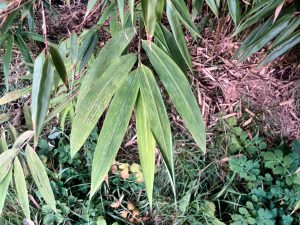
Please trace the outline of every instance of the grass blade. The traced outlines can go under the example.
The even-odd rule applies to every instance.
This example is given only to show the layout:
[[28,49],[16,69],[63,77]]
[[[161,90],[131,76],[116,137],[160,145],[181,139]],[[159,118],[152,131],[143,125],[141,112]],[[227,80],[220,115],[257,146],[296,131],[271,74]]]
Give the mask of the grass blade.
[[234,23],[236,27],[239,23],[241,18],[241,16],[240,1],[238,0],[229,0],[231,1],[227,1],[228,5],[229,12],[234,22]]
[[121,22],[122,28],[124,28],[124,0],[117,0],[119,13],[120,18]]
[[0,183],[2,182],[7,175],[10,170],[12,166],[12,164],[19,151],[19,149],[13,149],[5,151],[0,155],[0,169],[1,167],[0,174]]
[[27,47],[25,42],[22,37],[18,34],[15,34],[15,42],[17,45],[19,49],[20,50],[24,60],[27,65],[29,70],[32,74],[33,71],[33,69],[32,67],[33,61],[30,53],[28,47]]
[[6,196],[8,191],[9,185],[12,179],[12,169],[10,169],[8,173],[2,182],[0,182],[0,216],[1,216],[5,201]]
[[28,94],[32,89],[32,87],[26,87],[28,88],[18,89],[7,93],[2,97],[0,99],[0,105],[6,104],[16,100]]

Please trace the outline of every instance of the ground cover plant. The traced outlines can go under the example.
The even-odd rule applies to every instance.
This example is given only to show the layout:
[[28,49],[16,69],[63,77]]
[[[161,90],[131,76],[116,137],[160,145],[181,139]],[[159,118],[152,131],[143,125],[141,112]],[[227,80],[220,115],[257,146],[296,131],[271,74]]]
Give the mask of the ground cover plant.
[[[239,108],[251,116],[240,127],[234,119],[223,119],[240,114],[231,106],[229,115],[219,116],[209,128],[209,143],[203,118],[205,108],[198,89],[191,85],[196,76],[195,67],[189,48],[202,42],[206,25],[217,31],[216,40],[228,22],[232,38],[245,39],[231,60],[241,63],[261,51],[260,61],[256,66],[261,67],[285,54],[299,43],[297,1],[156,1],[90,1],[86,3],[35,1],[14,1],[0,4],[1,32],[0,40],[3,75],[3,95],[0,99],[2,130],[0,164],[0,209],[4,214],[4,223],[19,223],[24,218],[24,223],[63,224],[147,223],[178,224],[222,224],[227,223],[240,224],[294,224],[298,219],[294,215],[298,206],[297,143],[280,145],[265,141],[262,134],[252,136],[259,126],[244,132],[241,127],[248,127],[256,116],[244,106]],[[71,12],[74,4],[85,4],[86,9],[77,28],[57,39],[51,35],[51,21],[63,6]],[[18,52],[27,68],[18,88],[10,84],[12,60]],[[184,139],[188,140],[187,149],[179,146],[178,134],[171,121],[180,126]],[[222,176],[218,172],[223,167],[212,161],[214,155],[225,159],[227,166]],[[12,119],[11,112],[16,102],[20,104],[18,116]],[[130,147],[133,159],[126,161],[123,151]],[[285,191],[294,194],[295,198],[287,198],[277,203]],[[229,133],[218,131],[221,120]],[[9,218],[12,209],[19,213],[17,218]],[[19,206],[11,207],[10,200],[18,200]],[[218,177],[222,177],[221,182],[214,183]],[[252,194],[251,200],[242,196]],[[201,70],[212,79],[207,70]],[[243,207],[239,211],[236,206]]]

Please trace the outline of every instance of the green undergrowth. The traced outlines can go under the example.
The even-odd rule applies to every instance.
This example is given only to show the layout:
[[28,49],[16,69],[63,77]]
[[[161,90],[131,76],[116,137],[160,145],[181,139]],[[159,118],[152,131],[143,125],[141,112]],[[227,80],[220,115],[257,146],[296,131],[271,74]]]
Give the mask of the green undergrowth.
[[[57,202],[57,213],[53,212],[43,201],[39,192],[34,185],[29,186],[31,211],[36,224],[52,225],[57,224],[84,224],[88,225],[117,224],[144,224],[181,225],[208,224],[219,225],[226,224],[239,225],[256,224],[261,225],[278,224],[287,225],[300,223],[300,217],[297,213],[297,204],[300,197],[300,175],[296,172],[300,165],[300,141],[286,142],[282,140],[267,141],[254,126],[249,129],[242,129],[237,119],[233,117],[225,120],[220,118],[214,130],[214,138],[210,141],[209,152],[204,156],[187,135],[182,132],[176,134],[176,204],[162,159],[157,157],[153,207],[152,211],[147,199],[139,162],[115,162],[110,171],[106,180],[97,195],[89,202],[89,197],[91,165],[97,138],[98,130],[94,129],[83,149],[74,159],[70,158],[69,136],[56,129],[39,141],[38,148],[38,155],[45,164]],[[0,224],[20,224],[23,219],[20,206],[14,202],[16,193],[12,189],[9,194]]]

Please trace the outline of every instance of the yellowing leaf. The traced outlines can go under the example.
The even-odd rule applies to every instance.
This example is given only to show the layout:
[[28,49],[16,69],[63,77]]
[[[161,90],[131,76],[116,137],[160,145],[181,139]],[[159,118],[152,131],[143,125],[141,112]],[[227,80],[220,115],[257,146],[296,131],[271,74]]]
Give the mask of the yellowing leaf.
[[17,155],[19,151],[19,149],[12,149],[10,150],[4,151],[0,156],[0,183],[4,180],[11,168],[13,163],[13,161]]
[[7,93],[2,97],[0,99],[0,105],[6,104],[16,100],[26,95],[30,92],[32,88],[30,87],[26,87],[28,88],[18,89]]

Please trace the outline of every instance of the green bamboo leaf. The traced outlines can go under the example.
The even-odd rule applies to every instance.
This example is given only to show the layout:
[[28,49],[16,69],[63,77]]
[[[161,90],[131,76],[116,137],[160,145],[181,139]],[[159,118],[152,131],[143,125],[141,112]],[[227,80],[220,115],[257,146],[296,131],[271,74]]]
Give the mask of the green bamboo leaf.
[[241,45],[239,49],[237,51],[234,56],[235,59],[237,59],[239,55],[240,55],[244,52],[246,48],[255,42],[261,35],[263,33],[267,30],[266,29],[272,25],[272,18],[269,18],[266,22],[261,25],[257,26],[247,37]]
[[23,112],[26,126],[28,130],[33,130],[32,125],[31,115],[30,106],[26,105],[24,105],[23,108]]
[[268,1],[262,1],[255,5],[247,14],[236,29],[236,30],[233,35],[234,36],[238,34],[251,26],[256,23],[268,17],[273,14],[278,5],[282,3],[282,0],[272,0]]
[[1,153],[8,150],[8,147],[5,136],[5,132],[4,131],[1,135],[0,140],[0,153]]
[[91,36],[86,39],[85,40],[82,47],[79,52],[79,60],[81,60],[80,66],[80,70],[84,69],[83,68],[87,63],[91,57],[93,53],[95,48],[97,45],[99,39],[98,32],[96,31],[92,32],[91,31]]
[[142,100],[141,96],[137,99],[136,110],[136,125],[137,139],[139,155],[142,171],[146,188],[147,195],[151,206],[152,206],[153,193],[153,189],[155,169],[155,141],[150,128],[150,122],[147,114],[147,110],[145,105]]
[[28,88],[18,89],[7,93],[2,97],[0,99],[0,105],[6,104],[16,100],[28,94],[32,89],[32,87],[26,87]]
[[29,50],[27,46],[26,45],[25,41],[23,39],[19,34],[15,34],[15,42],[17,45],[19,49],[20,50],[24,60],[27,65],[29,70],[32,74],[33,71],[33,69],[32,67],[33,61]]
[[121,22],[122,28],[124,28],[124,0],[117,0],[119,13],[120,18]]
[[171,1],[167,1],[167,14],[168,20],[170,24],[172,31],[174,35],[175,40],[183,58],[184,58],[185,62],[188,66],[191,72],[192,70],[192,62],[191,58],[185,39],[184,33],[183,33],[181,25],[173,6],[170,2]]
[[[88,0],[87,9],[85,17],[91,12],[99,1],[100,0]],[[100,1],[102,2],[103,0]]]
[[[205,0],[207,4],[216,16],[217,18],[219,14],[219,9],[217,4],[215,0]],[[231,1],[233,0],[229,0]]]
[[71,36],[71,45],[70,47],[71,51],[71,55],[72,63],[74,66],[77,62],[78,52],[79,45],[78,47],[78,38],[76,33],[74,31]]
[[35,144],[36,146],[40,133],[41,133],[48,109],[53,83],[54,77],[54,69],[51,63],[49,63],[49,56],[44,54],[43,51],[36,59],[34,66],[33,82],[32,93],[32,121],[33,127],[35,134]]
[[12,149],[10,150],[4,151],[0,156],[0,169],[1,167],[0,174],[0,183],[2,182],[10,170],[12,166],[12,164],[19,151],[19,149]]
[[259,67],[268,63],[274,60],[284,54],[291,49],[300,43],[300,31],[298,31],[283,41],[279,44],[273,50],[259,65]]
[[298,28],[299,28],[300,22],[300,17],[295,17],[290,23],[280,34],[274,41],[272,44],[272,49],[277,47],[278,43],[279,44],[286,39]]
[[34,150],[28,145],[26,147],[26,155],[27,163],[31,173],[33,180],[34,180],[37,187],[45,201],[50,207],[55,213],[56,211],[56,205],[54,195],[50,185],[50,182],[48,177],[44,166],[42,162]]
[[158,39],[161,46],[165,47],[168,54],[181,69],[184,73],[185,73],[188,67],[187,66],[174,37],[170,31],[162,24],[159,24],[161,25],[156,27],[155,35]]
[[30,219],[30,211],[29,206],[28,195],[27,191],[25,178],[23,170],[20,162],[17,156],[14,161],[14,180],[18,198],[23,212],[26,218],[29,219]]
[[96,124],[98,120],[108,105],[112,97],[125,80],[127,75],[136,61],[136,56],[132,54],[126,55],[115,59],[100,77],[94,80],[93,87],[90,88],[86,95],[81,102],[76,105],[76,114],[73,125],[72,129],[70,142],[71,144],[71,156],[73,157],[79,150],[82,146],[92,130]]
[[191,34],[195,37],[195,36],[199,36],[199,32],[196,26],[192,20],[190,16],[189,10],[188,9],[184,1],[180,0],[172,0],[174,1],[167,0],[171,2],[174,8],[177,12],[177,14],[183,24],[187,27]]
[[69,88],[67,72],[62,58],[58,50],[54,47],[50,46],[50,48],[49,48],[53,64],[54,65],[56,70],[59,75],[59,76],[67,88]]
[[166,0],[157,0],[157,4],[156,13],[157,20],[158,22],[161,21],[162,16],[164,11],[165,1]]
[[159,147],[162,154],[167,167],[169,173],[172,179],[171,182],[174,187],[175,176],[174,171],[174,155],[172,141],[171,130],[169,121],[166,109],[158,86],[152,72],[147,66],[141,65],[138,69],[140,86],[140,90],[143,103],[146,107],[148,111],[147,113],[150,123],[150,127],[153,135]]
[[206,137],[205,126],[202,118],[201,113],[196,100],[191,89],[187,79],[184,74],[172,59],[157,46],[153,43],[151,47],[143,40],[143,46],[154,68],[158,74],[163,84],[176,107],[177,110],[183,119],[187,128],[192,135],[195,141],[204,154],[206,151]]
[[12,169],[10,169],[8,173],[2,182],[0,182],[0,217],[1,217],[2,212],[5,201],[5,200],[8,190],[9,185],[12,179]]
[[3,57],[3,71],[5,79],[5,83],[7,91],[9,91],[9,81],[10,67],[12,55],[12,52],[14,40],[14,36],[10,36],[10,37],[7,41],[6,49],[4,54]]
[[229,12],[234,22],[234,23],[236,27],[239,23],[241,18],[241,16],[240,1],[238,0],[229,0],[231,1],[227,1],[228,5]]
[[293,15],[290,14],[286,15],[277,20],[274,24],[264,31],[257,39],[254,43],[247,47],[243,53],[238,57],[238,63],[242,62],[244,60],[248,57],[255,53],[261,49],[269,42],[275,38],[281,32],[288,26],[290,19],[291,21],[292,16]]
[[127,129],[132,113],[136,99],[138,91],[138,79],[135,72],[133,72],[128,75],[126,80],[120,88],[116,93],[107,112],[105,120],[99,136],[97,144],[94,155],[92,166],[91,189],[90,197],[92,197],[100,187],[100,186],[108,172],[115,158],[120,147]]
[[11,12],[5,20],[3,24],[2,23],[2,27],[0,27],[0,36],[5,35],[8,31],[14,21],[14,20],[16,17],[18,13],[18,10],[14,10],[16,11]]
[[146,30],[147,36],[147,40],[150,41],[152,40],[155,29],[157,18],[156,18],[157,0],[141,0],[142,11],[143,13],[144,22]]
[[103,73],[114,60],[114,59],[122,54],[132,39],[134,35],[134,31],[133,28],[128,28],[119,33],[114,37],[102,48],[100,52],[96,58],[94,63],[92,64],[84,78],[81,85],[80,92],[78,96],[77,105],[81,105],[83,99],[87,93],[93,86],[96,79],[102,76]]
[[[101,15],[101,17],[99,19],[97,23],[98,26],[103,26],[103,25],[111,13],[115,7],[116,6],[116,2],[114,1],[112,2],[111,3]],[[132,1],[134,0],[130,0]]]

